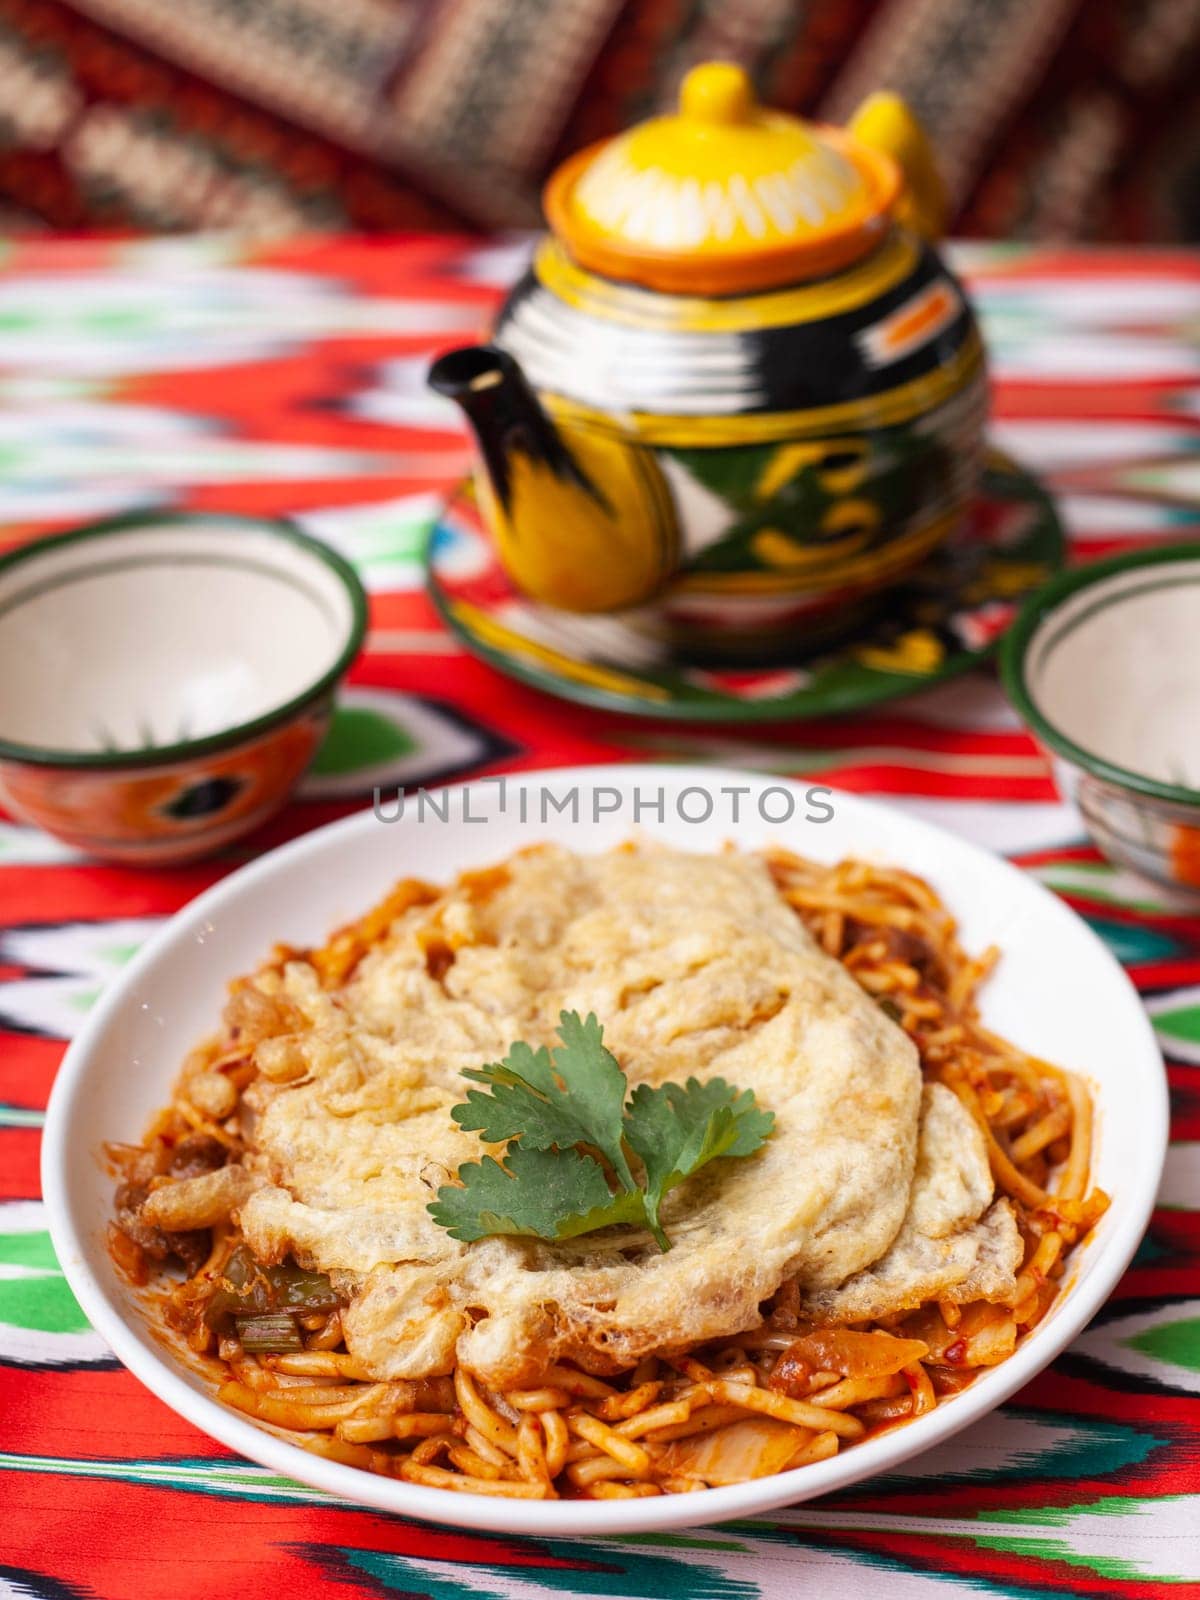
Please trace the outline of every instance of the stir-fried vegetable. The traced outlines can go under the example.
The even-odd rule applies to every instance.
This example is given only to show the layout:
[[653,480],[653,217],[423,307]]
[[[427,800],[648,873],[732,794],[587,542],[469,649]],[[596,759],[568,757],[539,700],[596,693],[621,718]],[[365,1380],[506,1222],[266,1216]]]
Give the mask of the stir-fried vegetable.
[[929,1346],[922,1339],[902,1338],[883,1332],[863,1332],[840,1328],[816,1329],[797,1338],[780,1357],[769,1380],[771,1388],[799,1397],[808,1392],[808,1380],[814,1372],[835,1373],[850,1379],[888,1377],[929,1354]]
[[[205,1308],[205,1320],[214,1331],[220,1332],[231,1319],[239,1323],[278,1318],[280,1314],[311,1314],[334,1310],[340,1301],[327,1274],[307,1271],[290,1262],[265,1266],[257,1262],[244,1246],[238,1246],[226,1264]],[[299,1343],[289,1343],[272,1346],[280,1351],[299,1349]],[[295,1331],[294,1315],[287,1316]]]
[[236,1317],[235,1324],[238,1336],[244,1351],[251,1354],[268,1353],[296,1353],[302,1350],[303,1343],[294,1315],[287,1312],[277,1312],[248,1317]]
[[804,1449],[814,1437],[812,1431],[766,1417],[752,1417],[711,1431],[677,1440],[665,1451],[665,1470],[680,1476],[698,1478],[711,1485],[734,1484],[774,1474],[785,1469],[794,1456]]

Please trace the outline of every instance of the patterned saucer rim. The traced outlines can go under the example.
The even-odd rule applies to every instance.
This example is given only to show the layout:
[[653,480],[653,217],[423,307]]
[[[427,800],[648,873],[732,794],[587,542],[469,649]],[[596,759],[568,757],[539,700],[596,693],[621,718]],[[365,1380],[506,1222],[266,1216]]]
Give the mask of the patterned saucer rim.
[[[561,700],[598,710],[642,718],[703,724],[768,723],[798,718],[818,719],[870,709],[956,678],[996,657],[1004,634],[973,647],[963,644],[935,668],[920,672],[881,672],[855,686],[829,689],[809,684],[773,699],[758,700],[713,694],[709,699],[686,699],[672,692],[668,685],[654,683],[654,673],[613,667],[612,672],[652,685],[659,691],[655,698],[581,682],[518,653],[484,641],[456,612],[438,570],[435,546],[447,512],[455,503],[470,479],[459,480],[430,529],[422,559],[428,595],[445,626],[469,652],[509,678]],[[990,449],[983,477],[995,484],[1002,474],[1019,480],[1027,496],[1038,504],[1044,527],[1054,544],[1049,570],[1057,569],[1065,558],[1068,539],[1053,498],[1037,474],[1000,450]],[[740,665],[738,670],[793,670],[802,662]],[[868,623],[837,648],[842,652],[869,637],[873,625]],[[916,580],[943,552],[936,552],[913,576]],[[1017,496],[997,494],[993,497],[1015,503]]]

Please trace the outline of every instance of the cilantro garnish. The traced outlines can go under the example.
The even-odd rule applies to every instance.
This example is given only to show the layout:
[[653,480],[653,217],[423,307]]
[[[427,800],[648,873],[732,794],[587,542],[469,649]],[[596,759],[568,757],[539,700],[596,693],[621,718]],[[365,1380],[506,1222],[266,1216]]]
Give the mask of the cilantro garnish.
[[753,1091],[739,1091],[720,1078],[654,1087],[639,1085],[629,1096],[626,1075],[603,1042],[603,1030],[595,1016],[563,1011],[554,1050],[514,1042],[503,1062],[465,1071],[464,1076],[487,1087],[487,1092],[473,1089],[450,1114],[465,1131],[478,1131],[487,1143],[507,1143],[502,1162],[490,1156],[458,1167],[458,1184],[444,1185],[427,1209],[438,1224],[463,1243],[502,1233],[561,1241],[614,1224],[648,1227],[663,1251],[671,1247],[660,1221],[662,1201],[673,1188],[716,1158],[749,1156],[761,1146],[773,1127],[774,1115],[757,1107]]

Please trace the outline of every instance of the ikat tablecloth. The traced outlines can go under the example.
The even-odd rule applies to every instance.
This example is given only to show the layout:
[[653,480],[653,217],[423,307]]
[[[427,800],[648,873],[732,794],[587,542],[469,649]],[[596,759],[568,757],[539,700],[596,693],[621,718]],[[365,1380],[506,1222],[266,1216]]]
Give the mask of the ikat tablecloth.
[[[19,244],[0,258],[0,546],[93,518],[160,506],[289,514],[355,562],[371,594],[371,632],[334,731],[302,793],[278,821],[218,863],[158,872],[99,866],[12,822],[0,829],[0,1595],[117,1600],[400,1600],[532,1600],[551,1595],[703,1600],[1008,1597],[1200,1595],[1200,923],[1098,858],[1055,793],[1045,766],[986,671],[854,719],[705,732],[581,711],[512,684],[464,654],[443,629],[422,590],[420,547],[436,502],[467,461],[454,417],[422,387],[430,349],[475,336],[519,263],[522,246],[423,239],[246,247],[215,240]],[[114,1361],[74,1304],[50,1248],[36,1170],[42,1108],[66,1042],[106,983],[166,917],[244,858],[366,803],[373,783],[421,785],[537,766],[655,756],[741,764],[870,792],[1002,851],[1070,901],[1120,957],[1145,997],[1172,1065],[1173,1141],[1154,1225],[1114,1298],[1066,1356],[991,1419],[893,1475],[816,1504],[742,1524],[675,1535],[588,1543],[478,1537],[409,1523],[332,1501],[234,1457],[172,1414]],[[996,380],[993,438],[1054,487],[1079,560],[1200,528],[1200,257],[1165,254],[1057,254],[991,247],[959,253],[982,308]]]

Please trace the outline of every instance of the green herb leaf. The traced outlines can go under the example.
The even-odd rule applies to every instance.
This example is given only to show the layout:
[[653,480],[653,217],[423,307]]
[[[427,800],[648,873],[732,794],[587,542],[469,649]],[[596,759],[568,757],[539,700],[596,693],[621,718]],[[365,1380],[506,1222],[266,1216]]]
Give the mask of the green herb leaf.
[[637,1192],[613,1194],[598,1162],[574,1149],[547,1151],[512,1143],[502,1164],[490,1156],[458,1167],[460,1186],[444,1185],[428,1209],[434,1220],[455,1238],[467,1243],[492,1235],[521,1235],[561,1240],[620,1221],[641,1221],[641,1196]]
[[582,1021],[576,1012],[562,1012],[558,1031],[561,1043],[552,1053],[544,1048],[535,1051],[522,1041],[514,1044],[503,1062],[465,1071],[463,1076],[489,1086],[492,1093],[468,1092],[466,1103],[452,1109],[454,1120],[467,1131],[479,1131],[487,1142],[498,1143],[517,1137],[528,1150],[568,1149],[577,1144],[591,1145],[606,1156],[623,1190],[632,1191],[635,1185],[621,1141],[622,1117],[627,1081],[616,1060],[603,1045],[603,1031],[594,1014]]
[[[595,1017],[563,1012],[554,1051],[515,1043],[503,1061],[464,1073],[490,1091],[472,1090],[451,1113],[460,1126],[494,1144],[507,1143],[502,1163],[491,1156],[459,1166],[457,1185],[444,1185],[428,1209],[435,1221],[464,1243],[503,1233],[561,1241],[616,1224],[648,1227],[663,1250],[670,1248],[659,1217],[662,1203],[669,1191],[716,1158],[749,1156],[761,1146],[773,1127],[773,1114],[758,1108],[753,1091],[740,1091],[719,1079],[637,1088],[626,1106],[627,1078],[603,1042],[603,1030]],[[645,1184],[635,1182],[628,1151],[640,1158]],[[591,1152],[598,1150],[610,1167],[608,1174]]]
[[757,1108],[753,1091],[738,1091],[719,1078],[703,1083],[691,1077],[685,1086],[670,1084],[655,1088],[641,1084],[634,1090],[625,1122],[626,1140],[643,1162],[647,1183],[645,1206],[648,1224],[662,1248],[668,1248],[658,1217],[666,1193],[718,1156],[748,1156],[762,1144],[773,1126],[773,1114]]

